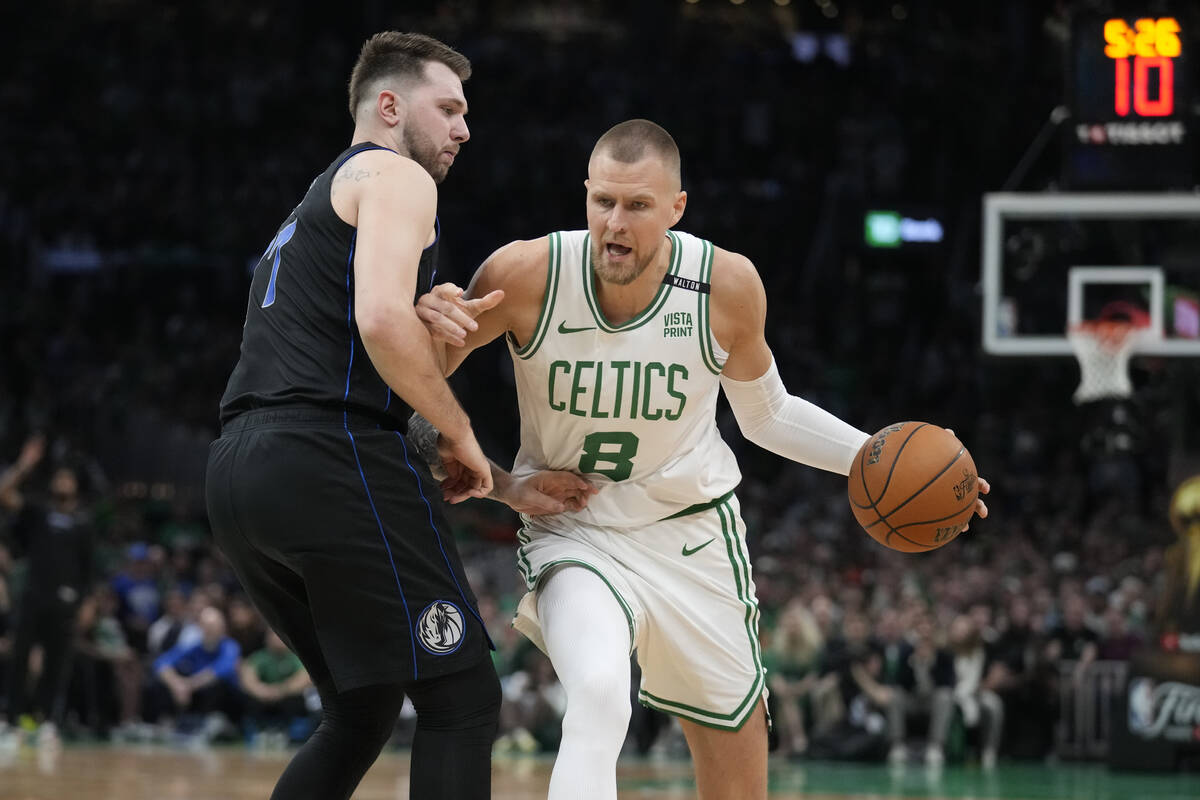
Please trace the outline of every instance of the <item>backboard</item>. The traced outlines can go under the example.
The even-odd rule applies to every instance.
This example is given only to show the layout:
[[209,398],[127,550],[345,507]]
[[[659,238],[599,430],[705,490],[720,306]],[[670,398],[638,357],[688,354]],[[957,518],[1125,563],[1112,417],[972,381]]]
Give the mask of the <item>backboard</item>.
[[1079,322],[1114,315],[1138,314],[1150,327],[1138,343],[1135,354],[1166,356],[1200,356],[1200,195],[1178,193],[1062,194],[995,193],[984,195],[982,251],[982,340],[985,351],[994,355],[1067,356],[1074,354],[1066,335],[1068,327]]

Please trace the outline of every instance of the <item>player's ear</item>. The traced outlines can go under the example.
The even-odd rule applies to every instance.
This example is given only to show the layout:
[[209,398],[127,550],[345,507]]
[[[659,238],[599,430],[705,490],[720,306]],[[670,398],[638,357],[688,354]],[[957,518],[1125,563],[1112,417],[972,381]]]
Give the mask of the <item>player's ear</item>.
[[686,191],[679,191],[676,196],[673,205],[671,222],[669,227],[676,225],[682,217],[686,207],[687,199],[687,195]]
[[406,107],[404,100],[398,94],[388,89],[382,89],[377,96],[377,111],[381,119],[390,126],[403,124]]

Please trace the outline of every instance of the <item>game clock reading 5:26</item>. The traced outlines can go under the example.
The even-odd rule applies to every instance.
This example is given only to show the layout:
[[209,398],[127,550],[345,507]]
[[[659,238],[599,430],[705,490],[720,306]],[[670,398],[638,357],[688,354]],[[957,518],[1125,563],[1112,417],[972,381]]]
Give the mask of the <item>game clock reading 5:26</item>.
[[[1076,143],[1085,149],[1154,150],[1187,147],[1190,112],[1190,17],[1172,15],[1124,18],[1080,14],[1074,21],[1072,33],[1071,105]],[[1136,165],[1126,157],[1102,164],[1094,160],[1089,163],[1116,179],[1122,171],[1131,178],[1139,170],[1150,188],[1156,181],[1153,174],[1168,175],[1167,162],[1151,163],[1162,158],[1178,159],[1182,154],[1133,156],[1133,160],[1151,159]]]
[[[1123,19],[1109,19],[1104,22],[1103,32],[1105,41],[1104,54],[1114,62],[1113,98],[1113,110],[1120,118],[1128,117],[1131,110],[1138,117],[1166,117],[1175,113],[1175,59],[1181,55],[1180,25],[1172,16],[1157,19],[1145,18],[1136,20],[1132,27]],[[1157,96],[1151,97],[1152,73],[1157,73]]]

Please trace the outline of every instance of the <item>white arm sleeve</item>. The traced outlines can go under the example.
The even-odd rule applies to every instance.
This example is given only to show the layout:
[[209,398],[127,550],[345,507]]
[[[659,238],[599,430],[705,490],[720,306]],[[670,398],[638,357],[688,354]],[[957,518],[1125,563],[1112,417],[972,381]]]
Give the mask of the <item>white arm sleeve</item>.
[[788,394],[773,359],[766,373],[753,381],[738,381],[722,376],[720,381],[743,435],[757,445],[791,460],[831,472],[848,475],[853,458],[869,436],[808,401]]

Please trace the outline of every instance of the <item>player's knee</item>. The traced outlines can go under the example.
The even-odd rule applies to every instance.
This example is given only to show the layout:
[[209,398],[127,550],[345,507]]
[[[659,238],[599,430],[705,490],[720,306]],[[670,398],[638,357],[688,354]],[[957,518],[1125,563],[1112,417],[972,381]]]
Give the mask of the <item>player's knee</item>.
[[474,669],[439,678],[426,685],[410,688],[409,693],[418,714],[418,724],[424,730],[459,730],[495,728],[498,722],[502,698],[500,683],[491,660],[487,659]]
[[322,724],[343,734],[367,743],[384,742],[391,736],[404,698],[403,688],[398,685],[381,685],[365,687],[323,697]]
[[498,721],[502,700],[502,691],[500,681],[492,663],[489,658],[483,668],[472,671],[464,683],[465,700],[461,704],[463,719],[474,727],[489,725],[495,726]]
[[628,725],[632,710],[629,694],[629,683],[627,667],[619,672],[599,666],[588,670],[583,674],[576,676],[565,686],[567,697],[567,712],[564,726],[578,722],[592,729],[599,728],[618,732],[623,736]]

